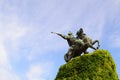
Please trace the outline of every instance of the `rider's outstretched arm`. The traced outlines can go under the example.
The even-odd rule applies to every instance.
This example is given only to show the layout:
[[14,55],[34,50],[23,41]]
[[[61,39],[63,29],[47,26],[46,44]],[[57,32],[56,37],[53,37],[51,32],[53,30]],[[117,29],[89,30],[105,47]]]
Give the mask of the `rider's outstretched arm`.
[[67,36],[59,33],[53,32],[50,33],[56,34],[63,38],[63,39],[67,39],[69,37]]
[[65,35],[58,33],[56,34],[60,36],[64,39],[65,39],[69,38]]

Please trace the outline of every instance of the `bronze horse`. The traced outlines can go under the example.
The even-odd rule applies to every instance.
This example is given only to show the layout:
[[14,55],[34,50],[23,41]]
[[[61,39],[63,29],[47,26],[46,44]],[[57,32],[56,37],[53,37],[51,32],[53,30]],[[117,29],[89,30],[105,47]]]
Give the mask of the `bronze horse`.
[[[93,50],[99,49],[100,45],[98,40],[92,41],[93,40],[85,35],[83,35],[83,39],[82,39],[84,43],[84,45],[79,47],[80,48],[74,48],[71,55],[69,55],[69,52],[64,55],[64,60],[67,62],[71,60],[73,58],[79,56],[83,53],[85,54],[88,53],[87,50],[89,48],[95,49]],[[98,44],[97,48],[95,48],[92,46],[96,43],[98,43]],[[76,37],[76,39],[77,39],[77,38]],[[76,46],[77,46],[77,45],[76,44]]]

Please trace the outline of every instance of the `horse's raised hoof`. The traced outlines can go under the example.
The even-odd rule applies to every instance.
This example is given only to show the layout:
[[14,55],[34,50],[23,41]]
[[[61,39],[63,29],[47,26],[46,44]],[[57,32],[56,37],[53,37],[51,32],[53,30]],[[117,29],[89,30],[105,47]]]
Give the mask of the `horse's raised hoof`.
[[67,63],[69,60],[68,59],[68,55],[67,53],[64,55],[64,59]]

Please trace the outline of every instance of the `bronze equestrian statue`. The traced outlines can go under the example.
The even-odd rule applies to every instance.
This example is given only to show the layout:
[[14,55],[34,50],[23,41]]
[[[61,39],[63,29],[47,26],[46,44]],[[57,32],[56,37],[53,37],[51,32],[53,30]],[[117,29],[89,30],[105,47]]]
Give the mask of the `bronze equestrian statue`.
[[[92,38],[91,40],[90,38],[86,36],[87,35],[83,33],[83,29],[81,27],[80,30],[76,33],[77,37],[74,37],[72,33],[70,32],[69,31],[68,35],[64,35],[59,33],[51,32],[52,33],[56,34],[60,36],[64,39],[67,40],[69,47],[68,51],[64,56],[64,60],[67,62],[73,58],[77,56],[80,56],[84,51],[84,55],[86,53],[88,52],[86,52],[89,47],[95,50],[99,48],[100,44],[99,46],[99,42],[100,41],[96,40],[92,42]],[[98,46],[99,47],[95,48],[93,46],[97,41],[98,42]]]

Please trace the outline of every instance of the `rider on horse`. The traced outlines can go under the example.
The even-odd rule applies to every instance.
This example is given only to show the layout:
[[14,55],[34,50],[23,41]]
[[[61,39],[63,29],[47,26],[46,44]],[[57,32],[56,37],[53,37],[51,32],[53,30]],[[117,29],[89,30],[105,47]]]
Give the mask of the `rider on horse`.
[[[81,27],[79,31],[77,31],[76,35],[77,35],[75,38],[71,32],[68,33],[68,35],[64,35],[59,33],[51,32],[52,33],[56,34],[60,36],[64,39],[67,40],[69,47],[67,54],[65,54],[64,58],[67,63],[71,58],[81,55],[84,51],[84,53],[88,53],[86,51],[89,47],[95,50],[99,48],[100,44],[99,46],[99,42],[100,41],[96,40],[92,42],[92,39],[86,36],[87,35],[83,33],[83,29]],[[93,45],[97,42],[98,43],[98,47],[96,48],[93,47]]]

